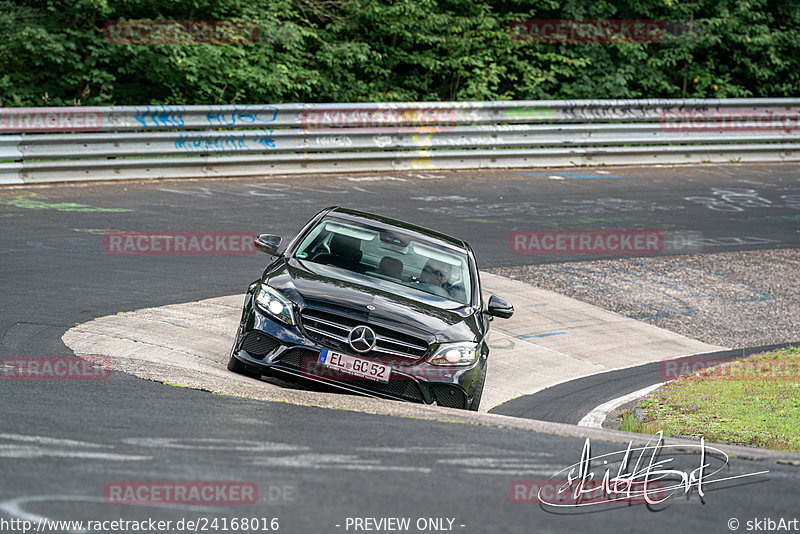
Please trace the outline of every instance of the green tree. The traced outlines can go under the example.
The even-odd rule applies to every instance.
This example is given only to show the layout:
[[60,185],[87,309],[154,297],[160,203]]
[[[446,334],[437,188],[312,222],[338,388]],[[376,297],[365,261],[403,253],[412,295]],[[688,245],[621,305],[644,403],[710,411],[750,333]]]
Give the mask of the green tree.
[[[266,103],[297,102],[480,100],[579,98],[777,97],[798,95],[800,87],[800,3],[775,0],[623,0],[615,3],[547,0],[179,0],[0,0],[0,102],[1,106]],[[568,20],[643,19],[663,21],[669,26],[694,25],[701,32],[650,42],[537,43],[510,38],[509,23],[529,19],[564,19]],[[122,20],[232,20],[259,26],[257,42],[200,44],[119,44],[103,35],[107,23]]]

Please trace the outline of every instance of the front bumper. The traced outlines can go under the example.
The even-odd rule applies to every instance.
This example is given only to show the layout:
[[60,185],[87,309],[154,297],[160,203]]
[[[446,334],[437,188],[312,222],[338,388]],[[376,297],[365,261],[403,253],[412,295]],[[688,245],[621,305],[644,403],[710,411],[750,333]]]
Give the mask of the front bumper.
[[[299,326],[285,325],[273,319],[252,304],[252,298],[248,295],[239,330],[231,356],[243,363],[266,374],[280,373],[310,381],[324,384],[346,391],[372,397],[437,405],[463,409],[469,408],[485,367],[485,356],[480,357],[474,366],[463,368],[454,368],[432,365],[424,361],[406,365],[393,364],[390,378],[387,383],[366,379],[324,367],[317,362],[322,349],[340,350],[336,347],[326,347],[306,337]],[[383,363],[388,362],[366,356],[359,357]]]

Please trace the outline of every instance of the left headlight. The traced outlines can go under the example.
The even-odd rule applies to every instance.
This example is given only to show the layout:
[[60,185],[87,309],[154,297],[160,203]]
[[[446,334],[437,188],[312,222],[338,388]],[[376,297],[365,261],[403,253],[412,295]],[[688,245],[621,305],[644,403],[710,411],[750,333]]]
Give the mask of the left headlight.
[[260,308],[282,322],[292,325],[296,324],[294,318],[293,303],[281,293],[268,285],[262,284],[256,297],[256,302]]
[[445,343],[440,346],[429,361],[431,364],[447,366],[465,366],[474,364],[478,356],[478,344],[470,342],[459,342],[457,343]]

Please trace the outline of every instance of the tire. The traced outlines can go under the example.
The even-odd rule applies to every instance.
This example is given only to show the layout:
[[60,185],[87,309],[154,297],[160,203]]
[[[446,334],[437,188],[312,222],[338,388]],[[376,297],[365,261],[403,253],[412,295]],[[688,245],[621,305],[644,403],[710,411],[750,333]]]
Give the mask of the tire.
[[252,367],[247,365],[235,358],[234,353],[235,347],[241,330],[241,326],[237,332],[236,337],[233,345],[230,354],[227,366],[227,369],[232,372],[253,378],[258,379],[261,377],[261,373],[257,371],[254,371]]
[[469,410],[474,411],[478,411],[479,408],[488,368],[488,359],[485,366],[479,383],[473,396],[472,402],[470,405]]

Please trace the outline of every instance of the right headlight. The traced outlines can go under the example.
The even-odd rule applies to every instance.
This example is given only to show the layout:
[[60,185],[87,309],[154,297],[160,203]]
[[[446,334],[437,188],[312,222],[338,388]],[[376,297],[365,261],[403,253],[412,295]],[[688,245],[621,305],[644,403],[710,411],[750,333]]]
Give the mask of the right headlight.
[[296,324],[294,318],[293,303],[281,293],[275,289],[265,284],[261,284],[256,298],[256,302],[260,308],[282,322],[292,325]]
[[479,353],[478,348],[478,344],[473,342],[458,342],[454,343],[442,343],[428,362],[435,365],[450,366],[466,366],[474,364],[477,359]]

